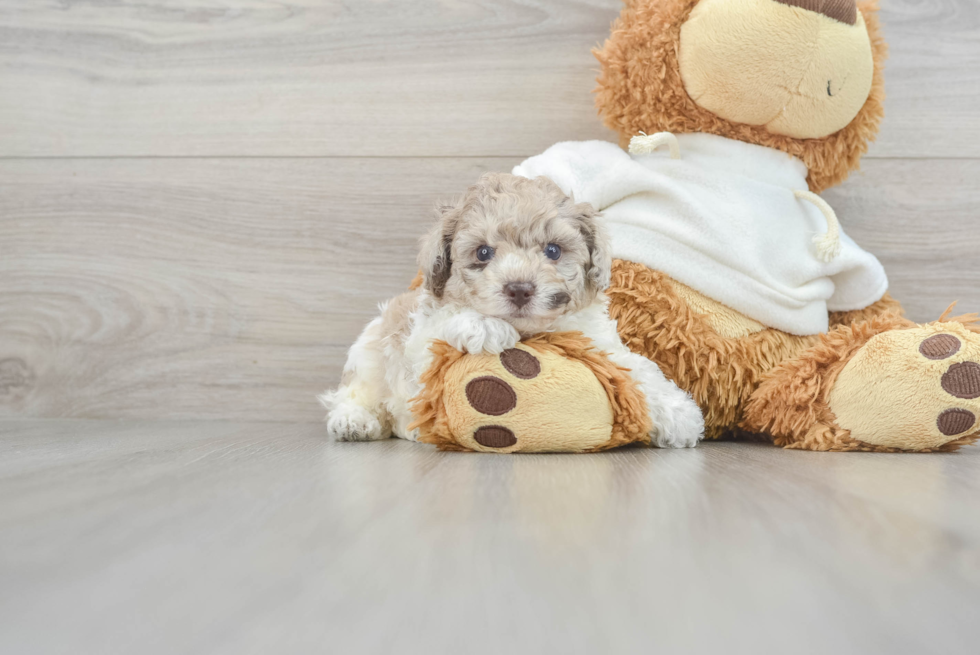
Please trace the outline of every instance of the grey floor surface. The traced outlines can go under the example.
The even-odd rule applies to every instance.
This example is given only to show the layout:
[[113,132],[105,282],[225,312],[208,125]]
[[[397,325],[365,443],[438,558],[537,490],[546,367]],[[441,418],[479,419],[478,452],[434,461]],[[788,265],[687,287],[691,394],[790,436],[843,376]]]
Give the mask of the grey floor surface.
[[672,653],[975,653],[980,632],[980,447],[942,455],[827,454],[790,452],[759,444],[717,443],[686,451],[631,449],[596,455],[512,456],[445,454],[414,443],[335,444],[326,441],[318,424],[65,421],[0,421],[0,653]]

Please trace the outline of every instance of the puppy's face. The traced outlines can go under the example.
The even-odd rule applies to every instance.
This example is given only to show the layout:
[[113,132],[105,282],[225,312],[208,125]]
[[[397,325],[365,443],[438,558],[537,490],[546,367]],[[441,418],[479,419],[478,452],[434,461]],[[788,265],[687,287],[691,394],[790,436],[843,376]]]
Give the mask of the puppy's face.
[[561,315],[577,311],[594,302],[608,285],[611,264],[605,235],[598,224],[593,208],[585,203],[577,205],[552,182],[544,178],[533,180],[502,174],[485,175],[456,205],[442,208],[440,224],[424,239],[420,262],[427,289],[438,298],[469,307],[483,314],[504,319],[526,334],[547,330]]

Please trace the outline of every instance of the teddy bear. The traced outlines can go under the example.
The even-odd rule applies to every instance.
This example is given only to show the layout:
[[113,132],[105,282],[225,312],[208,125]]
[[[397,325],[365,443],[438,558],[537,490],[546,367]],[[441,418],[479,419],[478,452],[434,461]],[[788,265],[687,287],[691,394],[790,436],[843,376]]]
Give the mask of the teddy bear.
[[[825,451],[925,452],[954,450],[980,438],[980,332],[977,314],[951,316],[950,309],[933,323],[914,324],[890,295],[883,266],[846,235],[833,209],[818,195],[856,170],[883,117],[883,65],[886,49],[872,0],[628,0],[604,45],[593,52],[601,64],[595,103],[606,125],[619,134],[620,145],[596,141],[560,143],[514,168],[515,175],[549,177],[578,202],[591,202],[602,214],[612,236],[614,262],[608,309],[626,346],[658,364],[666,375],[694,398],[704,413],[707,439],[760,435],[785,448]],[[421,440],[449,449],[495,452],[592,451],[649,441],[650,421],[628,375],[574,333],[533,336],[500,356],[462,354],[438,343],[416,407]]]

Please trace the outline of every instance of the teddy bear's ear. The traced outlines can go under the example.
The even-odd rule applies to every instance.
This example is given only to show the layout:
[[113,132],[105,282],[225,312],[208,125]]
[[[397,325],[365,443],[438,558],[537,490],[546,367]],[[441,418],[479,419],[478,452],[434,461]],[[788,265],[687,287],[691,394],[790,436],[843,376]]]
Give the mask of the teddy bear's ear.
[[436,209],[438,221],[421,240],[418,264],[422,274],[422,287],[430,292],[437,298],[442,298],[447,283],[452,274],[452,245],[459,222],[459,206],[454,203],[440,203]]

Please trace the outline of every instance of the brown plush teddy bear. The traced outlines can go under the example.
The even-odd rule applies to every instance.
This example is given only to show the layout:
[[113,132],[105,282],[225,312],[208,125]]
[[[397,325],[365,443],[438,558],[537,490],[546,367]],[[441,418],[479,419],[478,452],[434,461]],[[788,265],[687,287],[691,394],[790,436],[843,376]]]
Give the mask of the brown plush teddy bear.
[[[622,149],[603,142],[561,143],[515,168],[515,174],[549,177],[579,202],[591,202],[604,216],[612,235],[614,262],[609,308],[625,344],[654,361],[702,406],[709,439],[744,432],[768,435],[778,446],[811,450],[916,451],[953,450],[980,437],[980,337],[975,315],[942,318],[922,326],[905,319],[900,304],[887,294],[887,279],[879,262],[845,235],[832,209],[816,194],[844,180],[858,165],[882,118],[884,42],[880,36],[876,1],[832,0],[630,0],[597,55],[601,65],[596,104],[607,125],[619,133]],[[546,335],[528,341],[507,357],[534,360],[535,377],[515,373],[504,357],[466,356],[440,345],[417,408],[422,440],[448,448],[490,451],[595,450],[644,440],[649,424],[629,378],[573,335]],[[489,415],[474,404],[473,379],[501,381],[512,401],[504,412]]]

